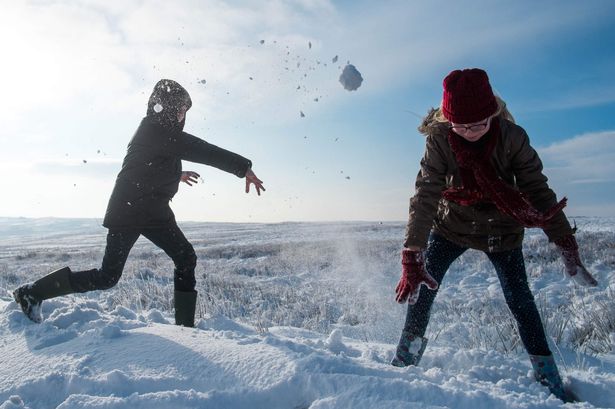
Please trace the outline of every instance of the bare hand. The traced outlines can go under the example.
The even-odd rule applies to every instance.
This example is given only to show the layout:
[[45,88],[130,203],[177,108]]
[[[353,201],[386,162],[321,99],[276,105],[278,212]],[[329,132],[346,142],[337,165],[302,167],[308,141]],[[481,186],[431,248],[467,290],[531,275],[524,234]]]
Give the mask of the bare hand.
[[245,176],[246,180],[246,184],[245,193],[249,193],[251,184],[255,184],[254,185],[257,191],[257,193],[260,197],[260,192],[261,190],[266,191],[262,184],[263,182],[259,179],[258,178],[251,169],[248,169]]
[[197,173],[192,171],[184,171],[186,172],[182,172],[180,181],[192,186],[193,182],[194,184],[198,183],[198,178],[201,176]]

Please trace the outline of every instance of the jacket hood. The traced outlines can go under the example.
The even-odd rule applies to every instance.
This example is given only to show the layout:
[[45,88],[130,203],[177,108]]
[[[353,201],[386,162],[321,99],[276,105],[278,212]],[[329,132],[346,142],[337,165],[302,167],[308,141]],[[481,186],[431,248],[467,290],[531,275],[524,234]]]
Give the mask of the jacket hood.
[[431,108],[428,112],[417,129],[421,134],[428,135],[433,132],[434,128],[443,127],[444,123],[436,119],[436,115],[438,114],[439,109]]
[[156,83],[148,102],[147,111],[147,116],[151,118],[156,122],[167,128],[183,130],[184,121],[178,122],[177,115],[181,107],[186,106],[189,110],[192,104],[189,93],[178,83],[169,79],[162,79]]

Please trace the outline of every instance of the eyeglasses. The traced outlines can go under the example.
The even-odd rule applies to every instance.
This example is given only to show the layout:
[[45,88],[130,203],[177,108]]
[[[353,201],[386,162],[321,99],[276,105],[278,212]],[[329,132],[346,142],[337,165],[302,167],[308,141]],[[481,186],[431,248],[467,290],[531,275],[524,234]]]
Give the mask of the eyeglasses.
[[458,133],[465,133],[469,131],[472,132],[477,132],[481,131],[485,129],[489,126],[491,117],[488,117],[484,122],[470,125],[461,125],[457,124],[449,126],[449,128]]

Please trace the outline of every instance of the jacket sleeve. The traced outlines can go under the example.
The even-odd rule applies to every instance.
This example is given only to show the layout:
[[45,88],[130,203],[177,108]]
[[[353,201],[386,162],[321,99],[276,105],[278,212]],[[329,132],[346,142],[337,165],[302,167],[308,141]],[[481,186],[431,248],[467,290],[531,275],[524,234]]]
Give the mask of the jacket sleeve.
[[[535,208],[542,212],[546,211],[557,203],[556,195],[548,185],[548,178],[544,175],[542,162],[538,154],[530,144],[529,138],[526,132],[522,128],[518,127],[521,132],[513,138],[511,153],[511,166],[516,179],[516,183],[520,191],[525,194]],[[559,210],[549,221],[544,230],[550,241],[554,241],[563,236],[572,233],[570,225],[563,211]]]
[[233,174],[241,178],[243,178],[252,165],[250,160],[242,156],[209,143],[184,131],[176,136],[168,138],[164,148],[183,160],[208,165]]
[[438,145],[437,138],[442,139],[441,136],[437,136],[428,135],[426,141],[426,148],[424,156],[421,161],[420,169],[416,178],[415,187],[415,195],[410,199],[409,214],[409,218],[405,234],[404,247],[413,246],[417,246],[421,248],[425,248],[438,208],[440,198],[446,182],[447,166],[446,156],[443,152],[442,147]]

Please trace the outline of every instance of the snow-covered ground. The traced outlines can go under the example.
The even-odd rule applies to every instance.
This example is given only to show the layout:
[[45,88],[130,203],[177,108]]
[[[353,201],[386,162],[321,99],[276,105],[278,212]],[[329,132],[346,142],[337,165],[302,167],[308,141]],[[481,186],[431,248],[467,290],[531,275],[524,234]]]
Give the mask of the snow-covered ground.
[[[395,303],[393,290],[399,275],[399,255],[404,223],[384,223],[182,224],[198,255],[197,279],[200,295],[195,330],[172,326],[172,264],[162,252],[142,238],[136,243],[120,283],[109,291],[72,295],[43,303],[44,324],[30,323],[7,294],[10,289],[66,264],[75,270],[100,265],[106,233],[97,220],[0,219],[0,408],[302,408],[553,408],[565,406],[532,378],[529,361],[518,339],[493,269],[483,254],[469,250],[451,268],[436,299],[427,336],[430,340],[420,367],[398,368],[389,365],[403,321],[405,309]],[[576,218],[582,257],[601,284],[597,289],[582,289],[563,277],[558,255],[540,230],[528,230],[524,250],[531,284],[565,383],[583,401],[566,407],[590,408],[615,406],[615,219]]]

